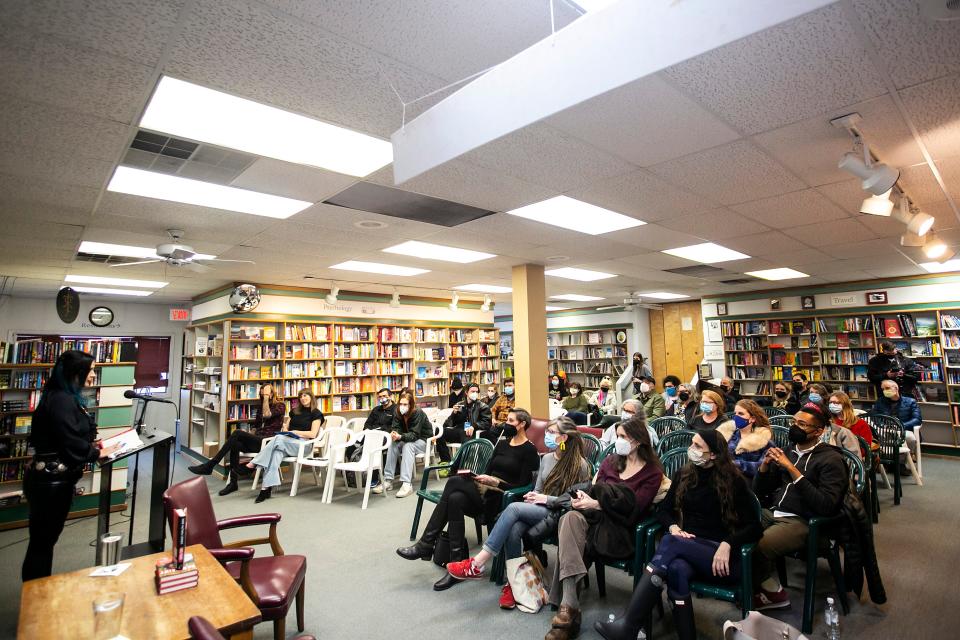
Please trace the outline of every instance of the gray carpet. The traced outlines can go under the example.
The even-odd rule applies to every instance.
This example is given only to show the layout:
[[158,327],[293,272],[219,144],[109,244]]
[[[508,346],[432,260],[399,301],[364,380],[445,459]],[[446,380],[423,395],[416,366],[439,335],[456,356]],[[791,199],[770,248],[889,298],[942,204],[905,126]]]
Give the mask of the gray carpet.
[[[361,512],[359,494],[349,495],[339,486],[332,505],[320,504],[320,490],[305,476],[300,494],[296,499],[284,494],[256,506],[247,481],[239,493],[223,498],[213,496],[219,518],[268,511],[283,513],[279,536],[287,552],[308,556],[307,630],[323,638],[383,638],[419,640],[457,638],[542,638],[552,615],[547,609],[536,615],[502,611],[497,607],[498,589],[488,581],[464,583],[444,593],[433,593],[431,584],[443,574],[433,563],[404,561],[393,553],[397,546],[406,545],[416,499],[372,496],[369,508]],[[956,638],[960,627],[960,547],[956,540],[960,517],[956,499],[960,460],[925,458],[926,486],[919,488],[907,482],[902,505],[893,507],[891,491],[881,490],[881,522],[875,529],[888,603],[880,607],[866,601],[853,603],[850,616],[840,617],[843,638]],[[0,532],[0,637],[15,636],[20,589],[19,570],[25,548],[26,530]],[[56,551],[55,572],[77,570],[93,564],[94,519],[70,521]],[[607,598],[598,598],[594,586],[583,595],[584,638],[597,638],[591,623],[625,607],[632,582],[626,574],[607,569]],[[739,618],[737,609],[726,603],[698,598],[695,607],[700,638],[719,638],[723,620]],[[799,627],[802,604],[802,571],[799,562],[790,562],[793,608],[772,614]],[[822,560],[817,600],[818,612],[813,637],[823,637],[822,606],[833,585],[825,564]],[[659,638],[673,637],[668,617],[656,623]],[[272,638],[272,625],[262,624],[256,628],[255,638]],[[178,461],[177,479],[186,478],[185,457]],[[289,636],[295,635],[295,615],[288,617]],[[219,490],[222,482],[210,478],[211,492]],[[243,533],[231,532],[238,539]]]

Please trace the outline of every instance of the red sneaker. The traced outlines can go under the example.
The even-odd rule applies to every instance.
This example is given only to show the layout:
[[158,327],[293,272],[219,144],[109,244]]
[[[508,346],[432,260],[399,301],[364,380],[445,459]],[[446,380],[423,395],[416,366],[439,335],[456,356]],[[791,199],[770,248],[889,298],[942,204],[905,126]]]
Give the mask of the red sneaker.
[[472,557],[465,560],[456,562],[451,562],[446,565],[449,574],[455,578],[462,580],[476,580],[484,578],[484,571],[481,569],[478,570],[474,564]]
[[516,608],[516,604],[511,587],[508,582],[502,589],[499,604],[500,608],[507,610],[511,610]]
[[761,588],[753,597],[753,609],[759,611],[769,609],[784,608],[790,606],[789,598],[785,590],[781,587],[777,592],[771,592]]

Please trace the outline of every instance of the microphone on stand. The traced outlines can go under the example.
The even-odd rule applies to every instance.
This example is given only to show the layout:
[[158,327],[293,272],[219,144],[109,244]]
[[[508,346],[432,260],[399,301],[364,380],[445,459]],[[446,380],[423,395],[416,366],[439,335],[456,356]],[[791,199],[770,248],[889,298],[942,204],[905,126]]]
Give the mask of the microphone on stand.
[[158,398],[148,394],[140,394],[130,388],[123,393],[124,398],[131,399],[138,399],[147,402],[152,401],[177,405],[175,402],[162,398]]

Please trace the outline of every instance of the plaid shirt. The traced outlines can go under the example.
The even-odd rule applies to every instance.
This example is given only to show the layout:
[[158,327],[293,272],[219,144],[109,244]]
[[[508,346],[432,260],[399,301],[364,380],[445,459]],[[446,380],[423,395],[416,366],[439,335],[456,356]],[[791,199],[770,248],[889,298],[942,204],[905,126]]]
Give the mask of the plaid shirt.
[[502,424],[506,421],[508,414],[515,406],[515,396],[508,396],[505,394],[501,394],[491,408],[492,416],[492,420],[494,425]]

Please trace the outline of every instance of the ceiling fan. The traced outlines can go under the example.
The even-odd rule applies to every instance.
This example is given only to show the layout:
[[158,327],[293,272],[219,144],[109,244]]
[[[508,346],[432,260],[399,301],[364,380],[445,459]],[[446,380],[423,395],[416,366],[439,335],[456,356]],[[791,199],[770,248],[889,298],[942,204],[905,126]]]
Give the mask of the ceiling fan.
[[644,308],[654,310],[663,310],[662,305],[643,301],[642,297],[637,292],[626,292],[625,297],[620,305],[613,305],[605,307],[598,307],[597,311],[621,307],[626,311],[633,311],[638,308]]
[[161,263],[175,267],[184,267],[192,271],[201,273],[210,271],[211,267],[203,263],[208,262],[230,262],[256,264],[249,260],[239,260],[221,259],[213,257],[197,257],[203,255],[196,252],[191,246],[180,243],[185,231],[178,229],[168,229],[167,231],[173,242],[159,244],[156,248],[156,258],[110,265],[111,268],[132,266],[153,263]]

